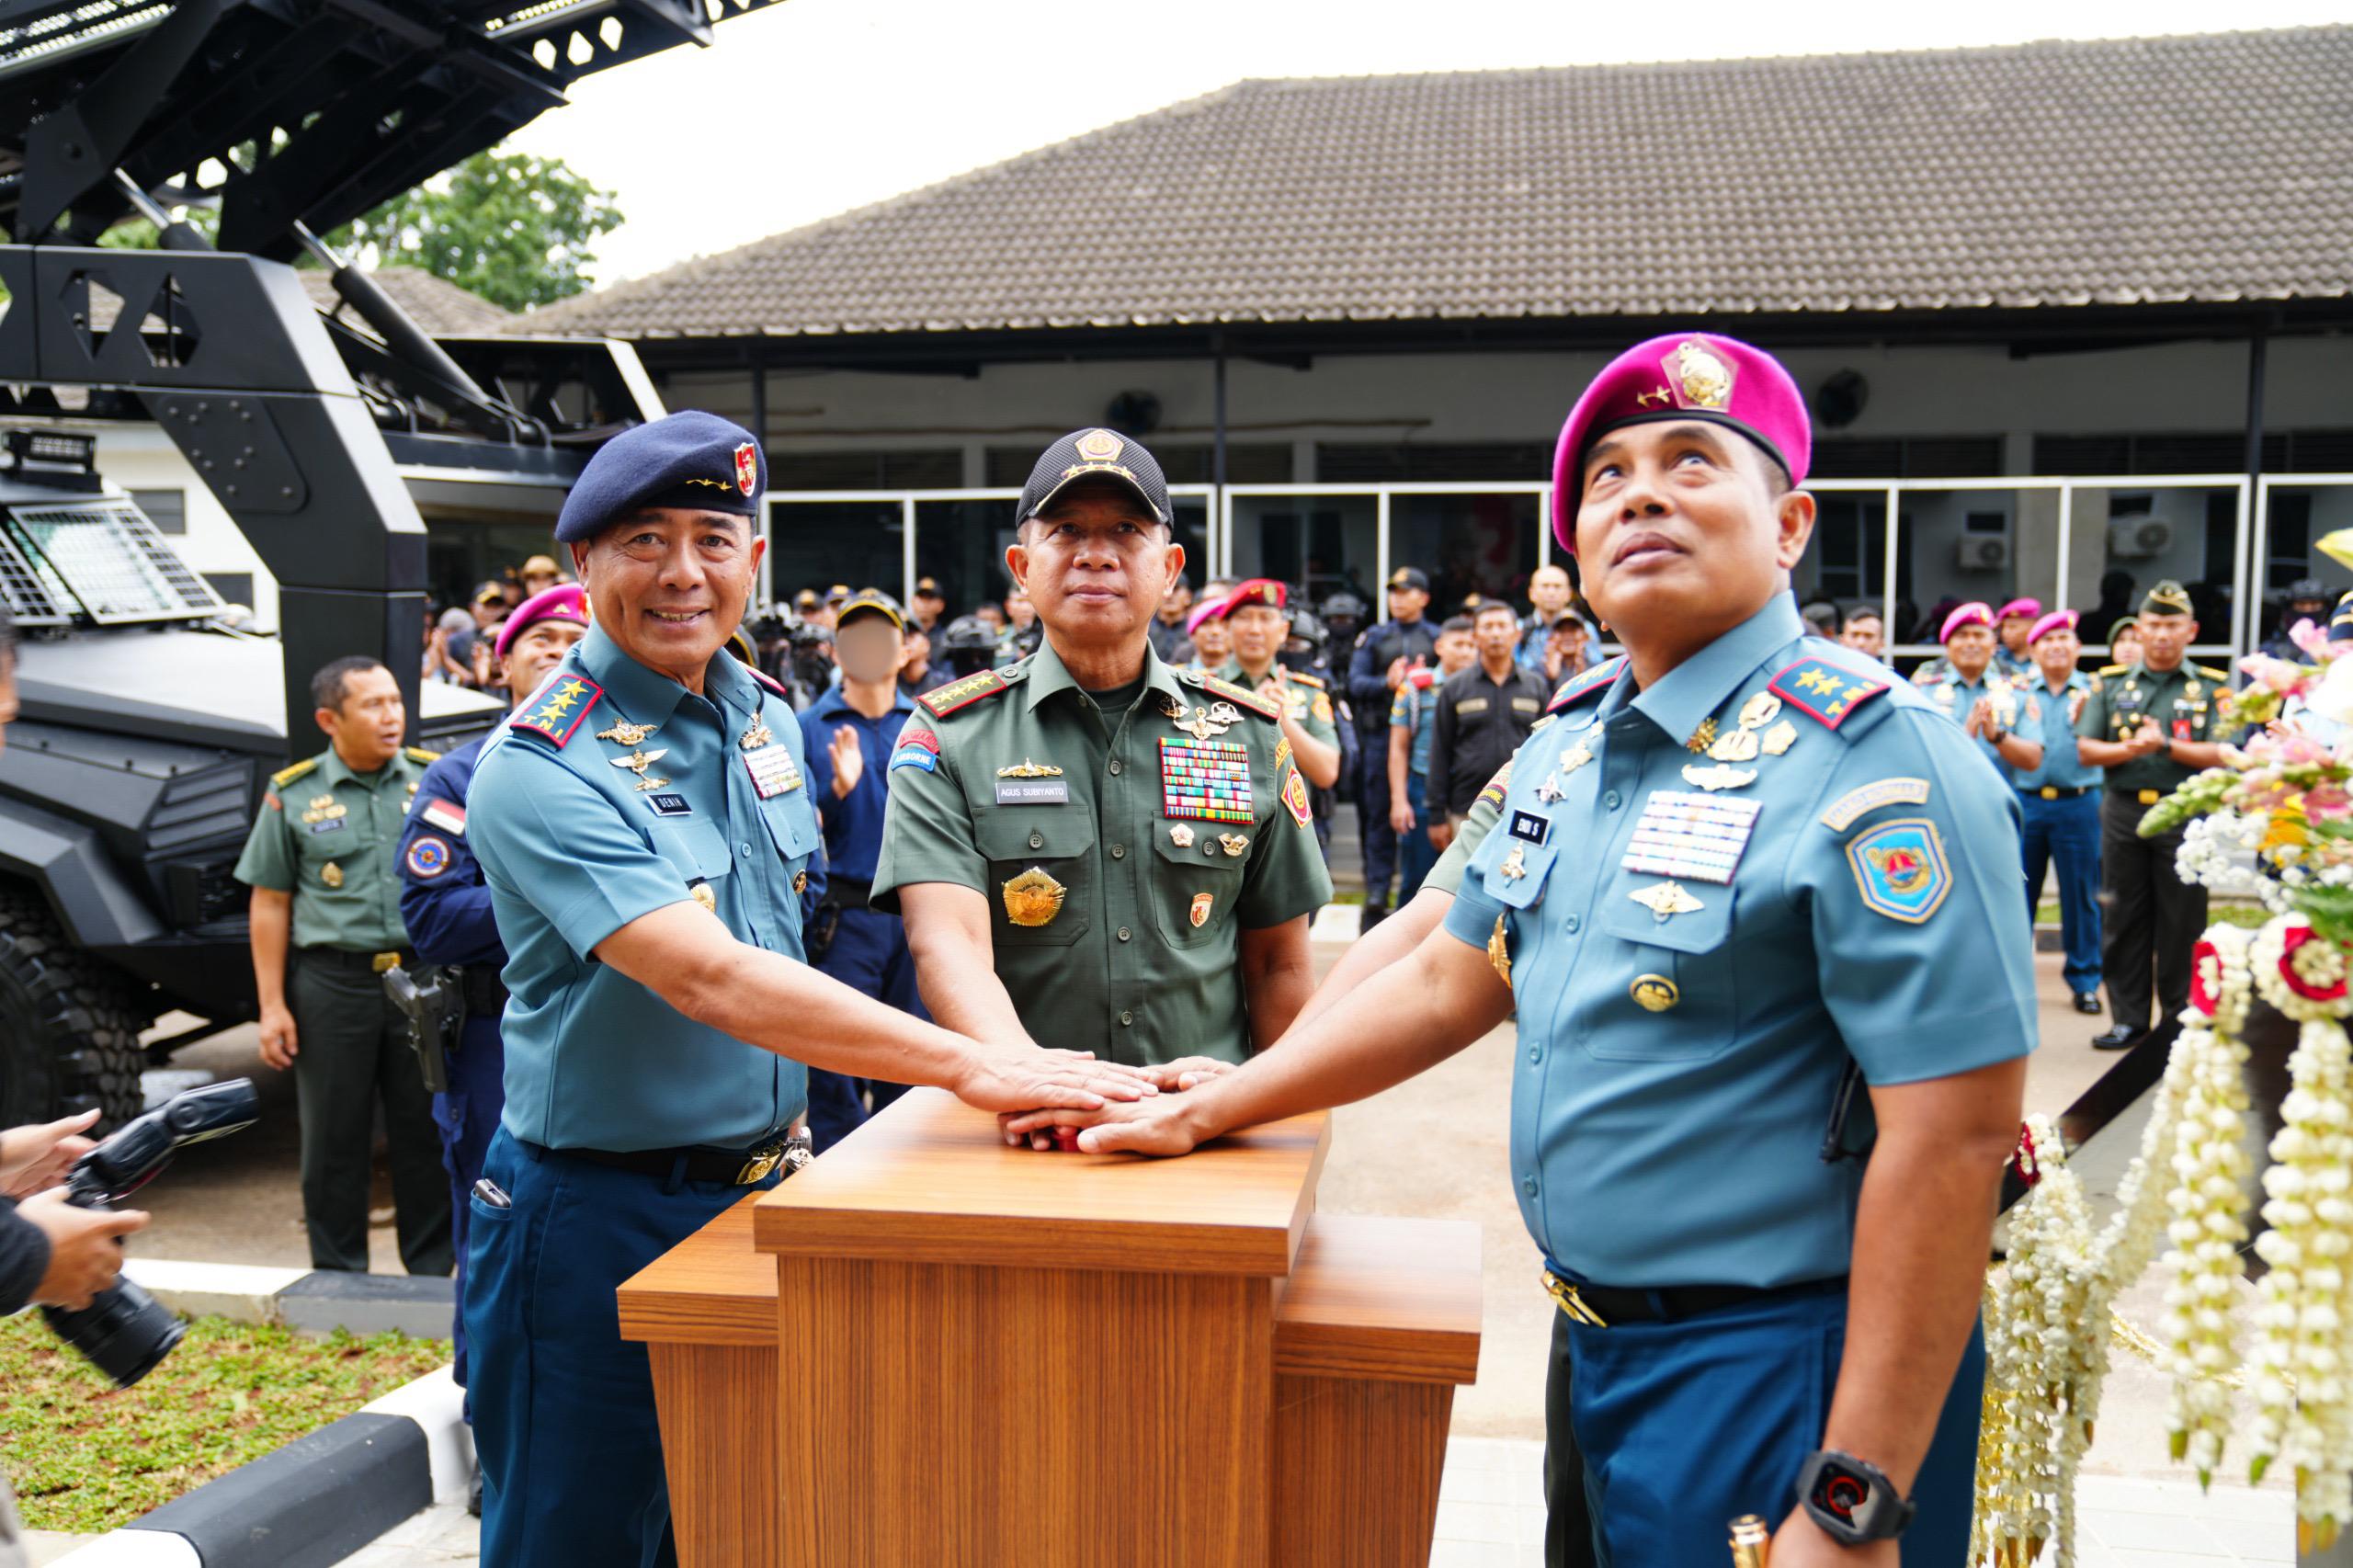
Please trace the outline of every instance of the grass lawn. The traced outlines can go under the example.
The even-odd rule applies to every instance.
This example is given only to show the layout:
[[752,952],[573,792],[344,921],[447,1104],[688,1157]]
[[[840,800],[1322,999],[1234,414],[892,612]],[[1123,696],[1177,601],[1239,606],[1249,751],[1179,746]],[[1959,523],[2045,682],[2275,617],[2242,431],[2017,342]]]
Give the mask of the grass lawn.
[[[2208,925],[2229,925],[2253,928],[2262,926],[2270,917],[2263,906],[2253,902],[2211,900],[2208,916]],[[2061,917],[2057,902],[2046,900],[2038,906],[2037,916],[2038,924],[2058,926]]]
[[122,1525],[222,1473],[278,1449],[449,1361],[449,1344],[388,1334],[362,1339],[341,1334],[322,1339],[211,1317],[191,1321],[186,1338],[138,1386],[120,1392],[51,1333],[37,1312],[0,1321],[0,1457],[29,1528],[94,1533]]

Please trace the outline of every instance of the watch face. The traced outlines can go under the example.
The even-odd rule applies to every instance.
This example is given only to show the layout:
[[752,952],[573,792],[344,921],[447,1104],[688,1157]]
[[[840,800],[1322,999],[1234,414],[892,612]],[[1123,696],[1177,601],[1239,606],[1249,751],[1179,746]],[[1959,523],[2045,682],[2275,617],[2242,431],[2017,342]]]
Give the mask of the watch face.
[[1861,1477],[1833,1461],[1824,1465],[1816,1479],[1813,1494],[1814,1504],[1842,1522],[1853,1525],[1856,1512],[1869,1503],[1870,1493],[1869,1483]]

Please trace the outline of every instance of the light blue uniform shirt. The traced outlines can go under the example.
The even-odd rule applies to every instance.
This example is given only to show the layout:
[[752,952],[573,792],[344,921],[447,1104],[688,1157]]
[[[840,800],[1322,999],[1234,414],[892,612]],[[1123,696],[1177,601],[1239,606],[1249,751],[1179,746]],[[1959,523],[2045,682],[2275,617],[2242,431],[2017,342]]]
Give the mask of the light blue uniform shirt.
[[[1991,699],[1998,723],[2030,737],[2038,733],[2042,722],[2040,708],[2027,687],[2012,681],[2003,671],[1997,659],[1989,664],[1977,681],[1964,681],[1949,665],[1941,676],[1917,687],[1932,704],[1958,725],[1964,725],[1976,702]],[[2017,771],[2003,760],[1992,742],[1980,736],[1973,742],[2006,784],[2014,780]]]
[[[654,993],[589,956],[599,943],[636,918],[709,889],[715,913],[736,940],[803,960],[798,881],[821,841],[799,724],[790,703],[723,653],[710,661],[703,697],[630,659],[596,626],[545,684],[494,735],[473,776],[466,835],[484,871],[507,955],[504,1125],[514,1137],[550,1147],[630,1151],[686,1146],[749,1150],[783,1127],[804,1106],[806,1068],[682,1016]],[[632,746],[612,737],[621,722],[651,730]],[[770,732],[765,745],[744,744],[757,723]]]
[[2093,690],[2092,680],[2080,671],[2073,671],[2062,690],[2054,695],[2039,671],[2018,689],[2022,697],[2031,697],[2040,716],[2039,726],[2020,722],[2020,734],[2040,739],[2043,747],[2043,762],[2033,770],[2013,770],[2019,790],[2035,790],[2046,786],[2098,789],[2104,784],[2105,769],[2082,762],[2076,744],[2075,717],[2081,708],[2081,698]]
[[[1513,764],[1500,822],[1477,850],[1446,922],[1450,935],[1484,949],[1502,917],[1518,1017],[1510,1136],[1511,1173],[1526,1224],[1551,1258],[1585,1280],[1609,1286],[1781,1285],[1847,1274],[1863,1165],[1819,1158],[1835,1092],[1850,1054],[1873,1085],[1934,1079],[2024,1055],[2035,1042],[2036,1017],[2016,796],[1925,698],[1860,654],[1805,635],[1784,595],[1641,693],[1620,663],[1571,688],[1560,716],[1529,737]],[[1758,746],[1749,761],[1721,762],[1686,748],[1705,720],[1734,732],[1748,713]],[[1755,810],[1745,844],[1703,820]]]

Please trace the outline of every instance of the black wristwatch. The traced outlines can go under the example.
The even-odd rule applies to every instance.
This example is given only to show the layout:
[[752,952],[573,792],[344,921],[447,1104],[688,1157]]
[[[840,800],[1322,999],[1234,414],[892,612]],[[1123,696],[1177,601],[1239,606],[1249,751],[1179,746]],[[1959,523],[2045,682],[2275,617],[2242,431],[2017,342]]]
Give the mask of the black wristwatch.
[[1802,1469],[1796,1491],[1802,1505],[1814,1522],[1843,1546],[1899,1538],[1915,1515],[1915,1505],[1901,1497],[1888,1476],[1869,1462],[1836,1450],[1822,1450],[1810,1454]]

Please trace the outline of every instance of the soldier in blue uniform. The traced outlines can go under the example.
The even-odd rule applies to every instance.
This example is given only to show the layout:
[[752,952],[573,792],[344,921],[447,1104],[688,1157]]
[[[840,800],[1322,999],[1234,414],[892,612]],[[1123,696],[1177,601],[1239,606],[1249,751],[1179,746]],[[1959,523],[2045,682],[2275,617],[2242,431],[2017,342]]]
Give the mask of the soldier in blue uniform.
[[1946,649],[1941,669],[1915,682],[1945,715],[1958,722],[2006,779],[2014,769],[2033,769],[2042,762],[2042,747],[2039,739],[2042,719],[2040,703],[2000,669],[1995,615],[1984,602],[1969,602],[1953,608],[1942,625],[1940,639]]
[[2063,974],[2078,1012],[2096,1016],[2100,1010],[2102,913],[2098,903],[2103,771],[2080,757],[2075,726],[2088,698],[2101,687],[2101,677],[2079,671],[2078,612],[2062,609],[2040,618],[2031,629],[2029,645],[2039,667],[2029,691],[2039,715],[2038,739],[2043,755],[2037,766],[2018,770],[2015,782],[2020,797],[2027,901],[2031,912],[2040,897],[2047,869],[2055,869],[2064,952]]
[[[506,994],[498,976],[506,962],[483,877],[467,844],[466,812],[472,777],[488,735],[453,749],[428,767],[418,786],[398,847],[401,915],[420,961],[460,970],[466,1013],[460,1046],[446,1061],[447,1088],[433,1096],[433,1111],[451,1186],[457,1295],[462,1302],[470,1194],[503,1109],[504,1053],[498,1029]],[[500,628],[495,646],[496,665],[518,709],[585,633],[587,619],[581,588],[569,584],[551,586],[526,600]],[[469,1349],[461,1311],[453,1324],[453,1378],[463,1388],[469,1380]]]
[[744,1196],[780,1177],[786,1129],[803,1109],[804,1063],[858,1076],[946,1085],[974,1105],[998,1110],[1151,1092],[1135,1074],[1029,1046],[985,1047],[861,995],[803,963],[800,890],[821,839],[799,727],[783,692],[722,651],[750,595],[763,545],[756,528],[766,465],[751,436],[710,414],[683,413],[628,431],[599,449],[564,505],[556,530],[591,606],[593,628],[485,747],[473,779],[465,835],[485,875],[507,963],[506,1107],[471,1201],[466,1313],[476,1440],[484,1483],[482,1558],[503,1568],[675,1562],[659,1434],[645,1350],[619,1337],[615,1288]]
[[2017,889],[2018,804],[2006,783],[1928,699],[1852,652],[1806,635],[1789,594],[1815,513],[1802,489],[1811,443],[1800,389],[1768,355],[1721,336],[1689,333],[1645,342],[1608,366],[1573,411],[1557,449],[1555,524],[1629,658],[1589,677],[1514,759],[1498,824],[1473,855],[1443,930],[1241,1067],[1146,1106],[1014,1118],[1009,1130],[1089,1121],[1081,1148],[1176,1153],[1227,1129],[1373,1094],[1466,1047],[1518,1008],[1509,1152],[1523,1218],[1545,1252],[1599,1559],[1616,1568],[1717,1568],[1729,1517],[1753,1512],[1775,1520],[1774,1568],[1961,1563],[1967,1554],[1983,1358],[1975,1320],[2000,1177],[2014,1143],[2035,1019],[2029,933]]
[[[811,942],[812,961],[820,971],[893,1007],[926,1018],[900,915],[869,908],[888,800],[887,767],[901,730],[916,706],[894,678],[906,631],[903,612],[890,597],[869,587],[851,596],[837,610],[835,649],[842,680],[799,714],[813,794],[824,827],[828,870],[825,895],[817,907]],[[871,1108],[878,1111],[904,1093],[904,1085],[863,1081],[813,1068],[809,1086],[810,1130],[820,1153],[863,1123]]]

